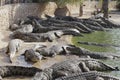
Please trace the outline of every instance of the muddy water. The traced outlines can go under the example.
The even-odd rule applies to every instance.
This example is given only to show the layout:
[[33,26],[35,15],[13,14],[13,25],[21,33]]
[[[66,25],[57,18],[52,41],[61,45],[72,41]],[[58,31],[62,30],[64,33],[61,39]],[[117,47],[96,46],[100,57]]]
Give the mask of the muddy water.
[[[120,47],[103,47],[93,46],[80,44],[76,43],[79,41],[92,42],[102,43],[106,43],[111,44],[120,45],[120,29],[112,29],[112,30],[105,32],[101,31],[97,31],[90,34],[84,34],[84,37],[74,37],[72,40],[73,43],[78,46],[88,49],[92,51],[105,52],[111,52],[117,55],[120,55]],[[113,66],[118,66],[120,69],[120,59],[115,59],[117,60],[103,60],[104,62]],[[110,72],[110,74],[120,77],[120,71],[112,71],[114,72]]]

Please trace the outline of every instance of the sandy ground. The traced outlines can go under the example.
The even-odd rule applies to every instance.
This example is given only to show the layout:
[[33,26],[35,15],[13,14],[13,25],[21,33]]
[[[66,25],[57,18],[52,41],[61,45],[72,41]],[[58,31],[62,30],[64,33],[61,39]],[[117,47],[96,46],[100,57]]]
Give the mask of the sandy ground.
[[[16,54],[16,56],[13,60],[14,63],[12,64],[9,62],[9,57],[5,54],[6,48],[5,48],[10,40],[8,36],[9,36],[11,32],[7,29],[6,30],[1,27],[0,32],[0,65],[15,65],[29,66],[33,66],[43,69],[48,67],[55,63],[68,59],[75,58],[79,58],[76,56],[70,56],[72,55],[66,56],[60,55],[59,57],[59,55],[53,58],[48,58],[47,60],[43,60],[38,62],[34,64],[28,63],[25,61],[23,56],[19,57],[17,57],[21,54],[27,49],[34,47],[35,44],[37,44],[39,43],[23,43],[21,49],[20,47],[20,51]],[[61,38],[57,40],[56,40],[53,42],[52,43],[48,42],[42,43],[40,42],[39,44],[50,45],[52,44],[61,43],[72,43],[71,40],[72,36],[65,36]],[[12,77],[8,78],[3,79],[5,80],[30,80],[30,78],[20,77]],[[114,21],[119,22],[120,17],[120,13],[115,13],[117,14],[109,14],[113,17],[110,19],[116,20]],[[85,18],[91,16],[89,15],[85,15],[87,16],[82,16]]]

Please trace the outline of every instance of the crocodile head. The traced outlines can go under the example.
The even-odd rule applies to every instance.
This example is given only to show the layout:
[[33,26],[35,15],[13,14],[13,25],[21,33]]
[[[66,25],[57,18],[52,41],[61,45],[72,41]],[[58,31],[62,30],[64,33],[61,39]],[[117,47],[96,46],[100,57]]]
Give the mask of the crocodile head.
[[46,69],[45,69],[41,72],[37,72],[33,78],[32,80],[52,80],[52,77],[53,69],[48,68]]
[[42,59],[42,55],[41,55],[37,52],[36,52],[32,49],[28,49],[30,50],[26,50],[24,54],[22,55],[24,55],[26,60],[29,61],[36,62]]
[[66,47],[66,50],[70,52],[70,54],[76,54],[76,55],[80,53],[82,53],[82,51],[79,47],[72,45],[68,45],[68,47]]

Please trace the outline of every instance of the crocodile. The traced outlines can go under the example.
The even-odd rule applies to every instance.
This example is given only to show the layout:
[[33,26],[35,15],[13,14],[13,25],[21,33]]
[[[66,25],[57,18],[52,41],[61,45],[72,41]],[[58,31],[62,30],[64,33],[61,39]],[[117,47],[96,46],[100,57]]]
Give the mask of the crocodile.
[[1,78],[12,76],[18,76],[16,75],[21,76],[34,76],[37,72],[41,72],[42,70],[38,68],[32,67],[18,66],[13,66],[8,65],[4,66],[0,66],[0,74]]
[[94,21],[94,22],[89,19],[80,19],[75,17],[67,16],[57,16],[53,17],[46,15],[47,18],[50,19],[48,18],[58,20],[70,21],[71,22],[72,21],[81,22],[86,26],[91,29],[94,30],[104,31],[104,28],[101,26],[103,25],[101,25]]
[[[64,23],[65,24],[73,25],[79,27],[76,29],[80,29],[79,28],[83,30],[87,31],[87,33],[90,33],[94,31],[84,25],[82,22],[70,21],[72,22],[68,21],[60,20],[48,19],[48,21],[52,23],[62,24],[61,27]],[[55,24],[53,24],[53,25],[54,25]],[[74,26],[74,28],[75,28],[75,27]]]
[[115,67],[115,68],[100,61],[93,59],[86,59],[82,58],[80,59],[74,59],[68,60],[53,64],[51,67],[45,69],[41,72],[36,73],[36,74],[33,78],[32,80],[54,80],[56,78],[63,76],[68,76],[75,73],[87,72],[96,70],[97,71],[107,71],[120,70],[118,69]]
[[[119,78],[112,76],[106,73],[94,71],[89,71],[91,72],[87,72],[81,73],[71,74],[70,76],[66,76],[55,79],[56,80],[120,80]],[[47,80],[47,79],[46,78],[46,80]]]
[[75,25],[83,30],[88,31],[92,30],[90,31],[95,30],[103,30],[101,31],[108,30],[105,28],[112,28],[110,29],[115,28],[120,28],[120,24],[118,24],[111,20],[103,17],[103,14],[102,16],[100,12],[99,14],[93,17],[94,18],[83,19],[79,19],[75,17],[67,16],[62,16],[52,17],[48,17],[47,21],[48,19],[47,23],[48,21],[50,23],[51,21],[51,25],[52,24],[57,27],[57,23],[58,25],[62,23],[61,27],[64,23],[65,24]]
[[34,26],[33,33],[42,33],[54,30],[62,30],[71,28],[79,30],[82,33],[90,33],[96,30],[98,30],[103,31],[107,29],[105,28],[119,28],[120,26],[120,24],[117,24],[110,20],[103,17],[100,16],[102,15],[97,15],[97,17],[85,19],[80,19],[75,17],[67,16],[62,16],[52,17],[48,16],[47,19],[43,20],[45,19],[41,19],[37,17],[32,16],[28,16],[26,20],[25,20],[19,24],[15,25],[16,24],[12,25],[13,27],[13,29],[19,28],[18,26],[24,25],[28,25],[29,24],[33,26]]
[[37,48],[43,48],[48,47],[46,45],[36,44],[35,44],[33,48],[25,50],[25,51],[22,55],[24,56],[26,61],[33,62],[34,63],[39,61],[43,59],[46,59],[44,56],[37,52],[36,51]]
[[79,28],[75,25],[69,25],[69,24],[67,25],[65,24],[66,25],[62,24],[57,25],[59,24],[55,25],[54,26],[54,22],[53,25],[50,21],[49,23],[49,20],[44,20],[33,17],[29,16],[31,17],[27,17],[28,19],[23,21],[22,25],[27,24],[32,24],[30,25],[34,26],[33,33],[43,33],[54,30],[58,30],[71,29],[69,28],[74,29],[76,29],[80,31],[81,32],[86,32],[84,33],[89,32],[84,30],[83,30]]
[[[106,24],[104,27],[109,28],[120,28],[120,24],[117,23],[112,20],[108,19],[109,18],[104,18],[102,14],[100,14],[102,13],[98,14],[91,18],[92,19],[95,21],[96,21],[101,24],[101,23],[104,24],[102,23]],[[96,20],[99,19],[99,22]],[[110,15],[109,17],[111,17]],[[106,26],[107,24],[107,27]]]
[[67,29],[63,30],[56,30],[50,31],[46,33],[43,33],[46,35],[43,37],[48,38],[48,41],[52,42],[53,40],[59,38],[63,35],[67,35],[80,36],[84,36],[76,29]]
[[[64,54],[62,55],[69,54],[69,51],[66,50],[67,47],[72,47],[70,48],[74,47],[74,45],[66,44],[55,44],[53,45],[52,45],[49,47],[40,48],[42,47],[38,48],[40,47],[38,47],[35,49],[37,53],[38,51],[41,55],[45,56],[49,56],[54,57],[54,56]],[[41,46],[41,45],[40,44],[40,46]]]
[[50,56],[54,57],[56,55],[62,55],[60,54],[65,55],[76,55],[81,57],[82,56],[88,56],[95,59],[113,59],[120,58],[120,56],[119,55],[115,55],[114,53],[100,52],[93,52],[89,50],[79,47],[75,46],[76,45],[66,44],[54,44],[56,45],[52,45],[49,47],[42,48],[38,48],[37,47],[36,52],[39,52],[41,55],[46,56]]
[[109,28],[120,28],[120,24],[117,23],[112,20],[102,17],[100,17],[101,20],[107,24],[108,24]]
[[54,39],[59,38],[63,35],[71,35],[76,36],[77,34],[77,36],[82,34],[77,30],[75,29],[70,29],[68,30],[60,30],[50,31],[46,33],[26,33],[16,32],[12,34],[11,35],[12,38],[16,38],[24,40],[26,42],[44,42],[48,40],[48,41],[52,42]]
[[[33,27],[34,25],[33,33],[44,33],[49,31],[58,30],[70,29],[70,28],[64,27],[57,27],[53,26],[45,27],[41,25],[38,21],[34,19],[33,21],[34,21]],[[73,29],[74,29],[75,28],[73,28]],[[71,29],[72,29],[72,28],[71,28]]]
[[43,57],[42,55],[41,55],[37,52],[32,49],[29,49],[25,51],[24,54],[21,54],[25,56],[25,60],[27,61],[34,62],[34,63],[39,61],[44,58]]
[[74,46],[72,47],[66,47],[66,51],[69,51],[69,54],[78,55],[78,56],[87,55],[91,57],[91,58],[98,59],[113,59],[120,58],[120,56],[119,55],[115,55],[115,53],[103,52],[95,52],[85,49],[81,47]]
[[77,22],[82,23],[89,28],[93,30],[95,30],[104,31],[104,30],[103,26],[94,21],[94,22],[89,19],[79,19],[75,17],[67,16],[60,16],[52,17],[47,15],[48,20],[49,19],[58,20],[62,20],[72,22],[73,21]]
[[22,40],[18,39],[14,39],[9,42],[7,47],[6,54],[8,54],[10,58],[10,62],[12,62],[12,60],[11,60],[15,55],[16,51],[17,53],[19,49],[23,42]]

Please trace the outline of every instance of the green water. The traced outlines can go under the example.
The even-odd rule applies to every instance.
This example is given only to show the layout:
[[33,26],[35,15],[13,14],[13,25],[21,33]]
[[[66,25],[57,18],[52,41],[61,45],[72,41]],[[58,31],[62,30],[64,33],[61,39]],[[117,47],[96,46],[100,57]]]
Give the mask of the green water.
[[[120,45],[120,29],[114,29],[112,30],[104,32],[102,31],[97,31],[90,34],[84,34],[83,33],[84,37],[73,37],[72,42],[76,45],[87,49],[92,51],[103,52],[112,52],[112,53],[120,55],[120,47],[105,47],[93,46],[76,43],[79,41],[91,42],[102,43],[106,43],[111,44]],[[120,59],[115,59],[117,60],[104,60],[104,62],[110,65],[114,66],[118,66],[120,69]],[[119,77],[120,77],[120,71],[113,71],[109,73],[113,75]]]

